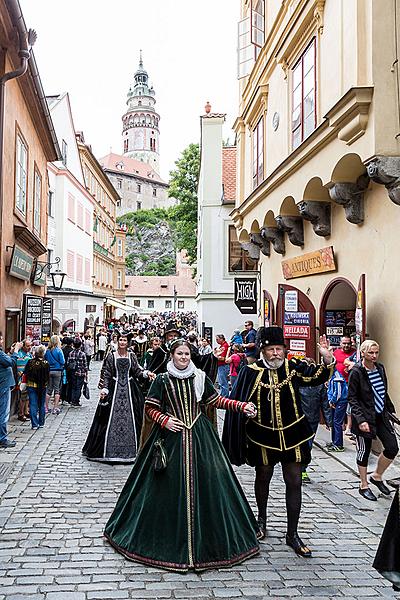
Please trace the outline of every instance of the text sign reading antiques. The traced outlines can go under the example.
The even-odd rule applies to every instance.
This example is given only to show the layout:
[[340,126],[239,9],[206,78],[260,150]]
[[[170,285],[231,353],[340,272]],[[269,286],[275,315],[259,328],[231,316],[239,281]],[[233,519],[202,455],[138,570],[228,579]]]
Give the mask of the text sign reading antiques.
[[331,271],[336,271],[336,265],[334,256],[333,247],[329,246],[306,254],[282,261],[282,267],[283,275],[286,280]]
[[257,312],[257,280],[254,278],[234,278],[234,301],[239,310],[243,314],[253,314]]

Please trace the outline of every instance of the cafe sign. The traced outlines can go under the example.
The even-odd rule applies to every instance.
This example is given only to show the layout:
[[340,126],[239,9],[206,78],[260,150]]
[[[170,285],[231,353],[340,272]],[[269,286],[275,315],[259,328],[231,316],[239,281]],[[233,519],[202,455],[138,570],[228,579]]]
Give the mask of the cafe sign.
[[306,254],[282,261],[282,267],[283,275],[286,280],[327,272],[334,271],[337,269],[334,255],[333,247],[329,246]]
[[14,245],[12,256],[8,271],[10,275],[26,281],[30,281],[33,264],[33,258],[16,245]]

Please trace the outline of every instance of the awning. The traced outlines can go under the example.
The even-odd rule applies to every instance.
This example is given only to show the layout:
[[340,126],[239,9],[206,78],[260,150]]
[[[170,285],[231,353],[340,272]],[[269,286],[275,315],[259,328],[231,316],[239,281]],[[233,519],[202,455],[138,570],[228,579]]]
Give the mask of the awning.
[[105,301],[105,305],[111,306],[124,310],[133,311],[137,313],[138,311],[136,307],[129,305],[126,304],[114,298],[106,298]]

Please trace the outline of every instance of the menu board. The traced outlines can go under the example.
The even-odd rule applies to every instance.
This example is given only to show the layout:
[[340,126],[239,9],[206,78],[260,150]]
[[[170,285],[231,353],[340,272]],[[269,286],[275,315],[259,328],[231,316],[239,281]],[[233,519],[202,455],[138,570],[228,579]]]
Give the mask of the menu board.
[[45,298],[43,301],[42,310],[42,314],[41,327],[42,325],[41,334],[41,343],[49,343],[52,332],[53,312],[53,299],[49,298]]
[[41,343],[42,321],[42,316],[43,298],[39,296],[28,295],[24,295],[24,330],[23,337],[32,339],[33,345],[38,345]]

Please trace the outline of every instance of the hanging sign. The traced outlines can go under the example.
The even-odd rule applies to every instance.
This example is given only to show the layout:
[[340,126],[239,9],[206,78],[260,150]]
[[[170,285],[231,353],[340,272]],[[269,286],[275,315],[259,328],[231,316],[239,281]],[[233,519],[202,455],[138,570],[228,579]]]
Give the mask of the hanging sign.
[[8,273],[15,277],[26,281],[30,281],[33,264],[33,258],[16,245],[14,245],[13,251],[10,264],[8,268]]
[[49,343],[52,332],[53,312],[53,298],[46,298],[43,300],[42,313],[42,319],[41,326],[42,324],[41,339],[41,343]]
[[296,325],[284,325],[283,328],[285,338],[293,338],[310,339],[310,326]]
[[34,345],[38,345],[41,341],[42,319],[42,310],[43,298],[39,296],[28,295],[24,295],[24,329],[23,338],[27,337],[31,339]]
[[286,280],[331,271],[336,271],[336,267],[333,249],[333,247],[329,246],[313,252],[282,261],[282,269],[283,275]]
[[310,312],[285,312],[284,317],[284,324],[289,325],[310,325]]
[[243,314],[253,314],[257,312],[257,280],[254,278],[234,278],[234,301],[239,310]]
[[290,312],[297,312],[298,310],[298,294],[297,290],[289,290],[285,292],[285,311]]

